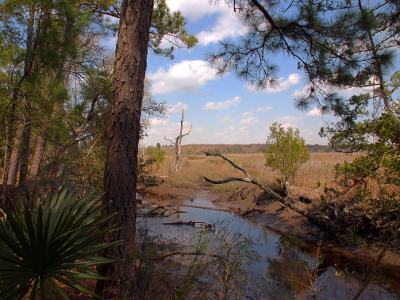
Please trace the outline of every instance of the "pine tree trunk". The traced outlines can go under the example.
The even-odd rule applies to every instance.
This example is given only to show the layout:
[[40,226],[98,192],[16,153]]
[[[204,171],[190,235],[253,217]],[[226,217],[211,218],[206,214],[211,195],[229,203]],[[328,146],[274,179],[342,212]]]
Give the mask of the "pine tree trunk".
[[[24,72],[22,77],[14,89],[14,103],[16,103],[21,88],[23,83],[31,74],[33,66],[33,60],[32,55],[34,35],[35,14],[35,10],[31,7],[29,14],[29,20],[27,26],[26,56],[24,62]],[[8,186],[9,184],[15,185],[16,183],[18,167],[20,162],[20,152],[21,148],[25,149],[23,143],[27,136],[27,122],[25,122],[25,116],[21,116],[14,143],[14,148],[11,154],[9,172],[7,182]],[[28,100],[24,97],[24,103],[25,107],[29,108],[29,103],[25,102]],[[29,125],[29,138],[30,136],[30,120],[28,120]],[[29,113],[28,108],[25,112]],[[29,144],[28,147],[28,153],[29,151]]]
[[20,169],[18,186],[21,194],[21,199],[24,199],[26,195],[27,189],[28,162],[29,162],[30,139],[31,135],[31,121],[29,115],[29,107],[27,107],[23,128],[22,140],[20,152]]
[[96,292],[101,293],[106,286],[114,285],[114,299],[120,299],[131,298],[135,296],[136,268],[132,260],[132,253],[135,248],[136,198],[137,158],[140,127],[140,118],[144,87],[144,81],[147,64],[147,59],[149,35],[153,6],[153,0],[124,0],[122,4],[118,39],[116,51],[113,85],[113,99],[109,121],[107,157],[105,169],[104,184],[104,203],[108,204],[107,214],[116,214],[109,220],[108,225],[115,225],[120,229],[109,234],[105,239],[109,241],[122,240],[120,245],[106,251],[105,255],[124,260],[120,263],[101,267],[98,271],[103,275],[119,278],[119,282],[101,281],[97,283]]
[[52,165],[52,170],[50,183],[51,187],[51,193],[53,193],[58,189],[59,185],[57,176],[59,168],[59,163],[60,147],[59,145],[55,145],[53,162]]
[[15,138],[14,145],[11,155],[8,173],[7,185],[16,185],[17,181],[18,165],[19,167],[20,157],[20,151],[22,146],[23,138],[23,131],[24,131],[22,122],[19,122],[19,123]]
[[46,146],[46,140],[41,136],[43,135],[39,135],[36,145],[35,150],[33,161],[31,166],[29,174],[30,178],[34,178],[35,177],[39,174],[41,162],[44,154],[45,144]]
[[6,136],[5,143],[4,156],[3,171],[4,169],[3,178],[3,194],[2,203],[0,203],[1,207],[5,207],[9,205],[7,198],[7,183],[9,171],[10,164],[10,160],[12,149],[12,143],[14,131],[15,113],[16,106],[15,102],[16,100],[15,95],[14,95],[9,118],[7,123],[6,130]]

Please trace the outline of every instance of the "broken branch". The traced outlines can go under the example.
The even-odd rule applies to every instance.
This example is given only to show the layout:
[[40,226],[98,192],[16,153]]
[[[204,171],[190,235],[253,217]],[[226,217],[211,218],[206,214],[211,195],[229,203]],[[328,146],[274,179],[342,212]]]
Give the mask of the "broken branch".
[[338,227],[331,221],[320,218],[312,213],[297,206],[291,203],[286,199],[276,193],[262,182],[248,174],[247,171],[240,167],[230,160],[224,156],[218,153],[205,152],[205,156],[218,156],[229,162],[232,166],[241,171],[247,176],[243,178],[235,177],[229,177],[222,180],[212,180],[204,176],[203,176],[206,181],[215,184],[222,184],[234,181],[240,181],[254,184],[260,187],[266,192],[275,198],[280,202],[291,209],[306,217],[309,221],[323,230],[331,234],[334,238],[338,238],[339,231]]

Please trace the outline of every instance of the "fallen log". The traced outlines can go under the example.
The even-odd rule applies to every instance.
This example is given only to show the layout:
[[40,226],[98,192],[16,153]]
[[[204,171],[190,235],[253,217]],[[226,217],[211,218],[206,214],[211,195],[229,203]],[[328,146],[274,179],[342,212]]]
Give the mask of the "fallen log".
[[163,225],[188,225],[195,226],[196,223],[200,224],[204,223],[205,224],[207,223],[200,221],[194,222],[196,221],[176,221],[174,222],[163,222]]
[[179,220],[180,221],[170,222],[164,222],[163,225],[186,225],[195,226],[196,224],[200,224],[200,228],[204,229],[208,231],[215,231],[215,224],[211,224],[201,221],[187,221],[187,222]]
[[209,253],[206,253],[198,251],[191,251],[193,252],[187,251],[173,251],[171,252],[163,253],[153,258],[153,260],[158,261],[159,261],[167,257],[177,255],[198,255],[212,257],[219,257],[218,255]]
[[179,206],[190,207],[203,209],[212,210],[228,212],[231,212],[232,210],[225,209],[219,208],[208,207],[192,205],[184,204],[180,204],[176,206]]
[[165,210],[163,212],[163,214],[166,210],[167,211],[164,207],[165,206],[160,205],[156,207],[147,212],[146,215],[151,216],[158,214],[156,213],[155,212],[159,209]]
[[172,213],[188,213],[188,212],[175,209],[176,208],[173,208],[174,212]]
[[324,231],[328,232],[333,238],[337,239],[339,235],[339,229],[333,222],[319,217],[310,212],[299,207],[290,202],[286,199],[276,193],[262,182],[255,178],[249,175],[247,171],[240,167],[230,160],[221,154],[217,153],[204,152],[206,156],[218,156],[230,163],[234,167],[244,173],[246,177],[229,177],[222,180],[212,180],[204,176],[203,176],[206,181],[215,184],[222,184],[234,181],[238,181],[250,183],[257,185],[284,205],[297,212],[307,218],[310,222],[318,227]]

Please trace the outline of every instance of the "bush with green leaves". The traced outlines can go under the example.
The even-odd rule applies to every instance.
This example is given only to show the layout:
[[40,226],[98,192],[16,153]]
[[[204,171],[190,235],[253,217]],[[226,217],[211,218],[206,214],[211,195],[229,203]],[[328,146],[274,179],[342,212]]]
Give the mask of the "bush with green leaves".
[[265,153],[266,161],[266,165],[270,167],[274,170],[279,170],[281,174],[281,179],[283,184],[291,177],[294,183],[294,179],[295,173],[300,166],[310,158],[310,153],[305,143],[304,139],[300,137],[300,133],[298,129],[294,130],[289,126],[286,131],[282,125],[275,122],[269,128],[271,132],[267,139]]
[[[361,207],[366,211],[372,212],[381,219],[381,225],[377,227],[383,236],[396,236],[399,226],[400,199],[399,195],[400,175],[400,98],[396,100],[392,99],[393,94],[400,86],[400,71],[396,71],[388,82],[384,82],[385,90],[376,89],[371,93],[355,95],[335,107],[334,114],[339,117],[339,121],[321,129],[320,135],[330,139],[330,146],[334,149],[339,149],[343,151],[361,153],[351,163],[347,162],[336,166],[336,189],[327,190],[328,196],[333,197],[344,195],[351,192],[347,198],[353,203]],[[387,101],[388,105],[382,108],[379,104],[384,97]],[[371,100],[376,101],[378,106],[371,109]]]
[[116,229],[112,227],[101,230],[101,225],[111,217],[100,214],[105,207],[101,205],[101,197],[93,197],[93,193],[82,196],[80,192],[70,188],[65,188],[52,196],[48,196],[44,203],[39,200],[34,203],[25,202],[22,209],[16,212],[6,211],[0,222],[0,300],[19,299],[30,291],[29,299],[35,299],[39,289],[41,300],[49,297],[54,300],[56,292],[64,299],[70,299],[60,287],[60,283],[89,295],[96,296],[93,292],[85,288],[79,281],[83,280],[103,280],[107,279],[92,270],[98,265],[117,262],[113,259],[109,259],[95,255],[100,251],[117,244],[121,241],[116,241],[112,243],[98,243],[99,238],[109,232]]

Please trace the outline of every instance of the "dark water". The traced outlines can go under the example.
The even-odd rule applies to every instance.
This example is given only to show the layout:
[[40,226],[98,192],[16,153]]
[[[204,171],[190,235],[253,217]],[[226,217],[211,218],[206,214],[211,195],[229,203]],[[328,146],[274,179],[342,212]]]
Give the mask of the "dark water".
[[[250,234],[254,241],[259,241],[255,247],[261,257],[261,261],[250,266],[253,271],[275,280],[282,286],[289,290],[299,299],[316,299],[311,296],[317,291],[319,299],[352,299],[359,289],[362,280],[365,275],[367,266],[360,264],[353,260],[348,260],[338,255],[334,255],[329,251],[315,247],[306,247],[303,252],[283,249],[279,244],[282,235],[276,231],[254,221],[241,217],[229,212],[181,206],[178,204],[183,204],[213,208],[220,208],[210,201],[196,197],[192,200],[182,199],[170,199],[170,203],[174,205],[169,207],[169,212],[173,213],[176,209],[187,213],[175,213],[168,217],[158,217],[146,219],[151,234],[156,235],[161,233],[166,239],[174,239],[181,244],[188,244],[191,238],[199,229],[191,226],[181,225],[163,225],[162,222],[173,222],[178,220],[214,223],[228,219],[230,230],[239,231],[243,234]],[[400,291],[399,274],[391,274],[387,271],[379,275],[379,279],[369,284],[359,299],[400,299]],[[152,196],[144,200],[150,202],[157,202],[156,196]],[[325,253],[326,257],[319,260],[319,266],[317,257]]]

